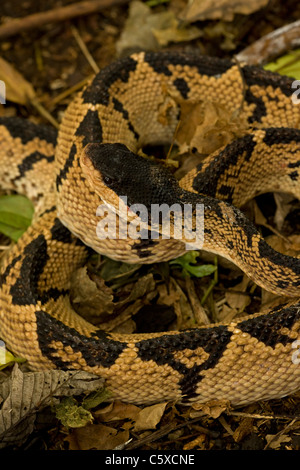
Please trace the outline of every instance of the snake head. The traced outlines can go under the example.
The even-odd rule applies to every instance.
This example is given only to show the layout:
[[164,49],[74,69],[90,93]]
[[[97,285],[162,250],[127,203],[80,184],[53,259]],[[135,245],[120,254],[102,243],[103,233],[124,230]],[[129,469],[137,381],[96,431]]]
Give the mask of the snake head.
[[168,171],[149,160],[133,153],[124,144],[114,143],[108,143],[102,144],[97,143],[93,144],[89,144],[85,147],[81,156],[80,162],[83,172],[92,188],[106,204],[112,206],[117,210],[119,206],[120,197],[126,197],[128,206],[135,204],[142,204],[150,209],[151,204],[158,203],[172,204],[178,195],[179,186],[176,180]]

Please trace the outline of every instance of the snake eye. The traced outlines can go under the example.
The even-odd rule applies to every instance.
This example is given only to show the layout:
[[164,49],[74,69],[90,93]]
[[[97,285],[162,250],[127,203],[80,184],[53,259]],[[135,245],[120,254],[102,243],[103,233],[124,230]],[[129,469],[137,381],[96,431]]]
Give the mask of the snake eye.
[[113,183],[113,179],[107,176],[104,176],[103,180],[106,185],[109,185]]

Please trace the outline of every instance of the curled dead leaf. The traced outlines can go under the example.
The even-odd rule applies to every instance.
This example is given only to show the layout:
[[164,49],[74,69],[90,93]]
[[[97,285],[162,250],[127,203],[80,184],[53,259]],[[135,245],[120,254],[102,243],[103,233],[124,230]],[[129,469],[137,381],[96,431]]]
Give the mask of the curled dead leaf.
[[207,415],[213,418],[214,419],[218,418],[224,411],[226,411],[230,410],[230,404],[228,401],[224,400],[212,400],[210,401],[202,404],[200,403],[196,403],[192,405],[192,409],[196,411],[191,411],[191,417],[195,417],[204,414],[202,415]]
[[155,50],[172,42],[178,42],[189,41],[197,38],[202,35],[202,31],[195,26],[185,25],[184,27],[172,10],[163,11],[154,13],[150,7],[143,2],[135,0],[130,3],[129,10],[129,14],[119,40],[116,47],[119,55],[135,50]]
[[239,0],[191,0],[180,16],[181,19],[188,22],[211,19],[211,20],[220,19],[227,21],[232,21],[235,14],[239,14],[248,15],[262,8],[268,4],[268,0],[250,0],[246,2]]
[[164,413],[165,409],[167,405],[167,402],[161,403],[149,406],[148,406],[143,409],[138,413],[137,418],[134,425],[134,431],[139,431],[151,429],[155,429],[157,425],[160,421]]
[[66,439],[69,443],[69,450],[112,450],[128,441],[129,435],[129,430],[124,430],[118,431],[117,429],[100,424],[91,424],[81,428],[75,429],[72,433],[68,435]]

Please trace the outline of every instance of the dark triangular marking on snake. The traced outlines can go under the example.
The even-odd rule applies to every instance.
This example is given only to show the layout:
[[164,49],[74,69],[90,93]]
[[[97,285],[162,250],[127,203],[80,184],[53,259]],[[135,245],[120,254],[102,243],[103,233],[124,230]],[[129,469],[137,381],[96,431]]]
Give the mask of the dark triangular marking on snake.
[[141,239],[132,244],[132,250],[135,250],[138,256],[142,259],[146,258],[152,255],[152,249],[157,243],[158,245],[158,240],[151,239],[151,231],[149,231],[149,238],[147,239]]
[[42,273],[46,264],[49,259],[49,255],[47,253],[47,242],[43,234],[41,234],[24,247],[24,258],[21,266],[19,275],[15,283],[10,286],[10,294],[12,297],[12,303],[15,305],[29,305],[31,304],[36,305],[39,298],[38,284],[40,276]]
[[288,174],[288,175],[292,181],[297,181],[298,179],[298,177],[299,175],[297,170],[296,170],[292,172]]
[[267,115],[267,111],[266,106],[262,98],[260,97],[255,96],[253,92],[248,88],[245,93],[245,99],[248,104],[254,104],[255,108],[252,112],[250,118],[249,116],[248,121],[251,125],[252,124],[256,122],[260,123],[261,122],[263,117]]
[[[36,305],[38,301],[44,303],[50,299],[56,299],[67,294],[69,290],[54,287],[41,291],[39,287],[39,280],[50,257],[47,251],[47,242],[43,234],[40,234],[25,247],[23,256],[24,256],[21,266],[19,275],[15,283],[11,285],[9,292],[12,298],[12,303],[15,305]],[[18,259],[17,257],[6,270],[4,274],[7,276]]]
[[77,148],[75,143],[74,142],[70,150],[68,158],[65,161],[64,167],[62,168],[57,176],[56,181],[56,186],[57,190],[59,190],[59,186],[61,186],[63,181],[66,179],[69,170],[72,166],[77,152]]
[[21,141],[24,145],[33,140],[38,138],[47,142],[51,144],[56,145],[57,134],[56,130],[50,127],[43,125],[38,125],[24,119],[16,117],[2,117],[0,120],[0,125],[5,126],[8,130],[12,138],[16,139],[20,138]]
[[135,139],[138,141],[140,136],[139,135],[137,131],[135,130],[133,125],[131,121],[130,120],[128,111],[124,108],[123,104],[117,99],[114,96],[113,99],[112,99],[115,110],[121,113],[124,118],[127,122],[128,127],[130,131],[134,134]]
[[46,160],[49,164],[50,163],[54,162],[54,155],[48,156],[38,151],[35,151],[23,159],[21,163],[18,166],[19,172],[19,176],[18,176],[13,180],[14,182],[21,178],[25,176],[27,172],[33,169],[34,164],[42,160]]
[[288,166],[290,168],[297,168],[299,167],[300,169],[300,160],[296,161],[298,162],[292,162],[288,163],[287,167]]
[[[182,375],[179,384],[186,400],[191,399],[195,394],[197,385],[203,378],[201,371],[214,368],[219,361],[227,347],[230,341],[232,334],[224,325],[210,328],[196,329],[180,333],[175,336],[166,334],[156,338],[147,339],[136,343],[138,350],[138,357],[144,361],[153,361],[160,366],[167,365]],[[174,358],[174,353],[185,350],[193,350],[201,348],[209,355],[202,363],[189,368],[178,360]]]
[[168,66],[171,65],[178,65],[194,67],[200,75],[213,76],[219,77],[233,66],[232,62],[226,59],[217,59],[210,57],[203,58],[196,54],[186,54],[177,50],[174,54],[171,50],[166,53],[161,53],[157,54],[149,52],[145,52],[145,61],[152,67],[155,72],[169,76],[173,75]]
[[255,66],[247,65],[243,65],[241,69],[245,82],[248,86],[252,86],[252,85],[266,89],[267,94],[267,87],[270,86],[275,90],[279,89],[285,96],[290,97],[293,93],[292,87],[292,83],[294,79],[284,76],[279,76],[278,74],[269,72]]
[[86,113],[83,119],[80,123],[75,133],[75,135],[79,137],[83,137],[82,143],[83,147],[90,143],[102,143],[102,128],[101,123],[99,117],[98,111],[93,111],[89,109]]
[[[223,189],[218,187],[221,178],[228,170],[231,166],[235,167],[240,157],[246,160],[244,161],[249,161],[256,144],[252,135],[247,135],[227,145],[211,163],[202,171],[203,163],[200,163],[197,167],[197,174],[194,179],[192,186],[194,190],[201,194],[204,194],[215,198],[218,192],[223,195],[222,200],[226,200],[228,202],[232,202],[232,198],[235,188],[234,186],[227,190],[223,184]],[[230,188],[227,185],[226,188]]]
[[[287,268],[294,272],[299,279],[299,281],[294,281],[296,282],[292,284],[296,286],[300,284],[300,259],[296,258],[288,257],[272,249],[270,245],[267,244],[264,240],[260,240],[258,245],[260,257],[268,259],[272,263],[278,266],[282,266],[283,268],[288,269]],[[280,279],[277,281],[280,282]],[[284,271],[283,274],[284,277]],[[285,276],[286,278],[286,273]]]
[[2,287],[4,283],[5,283],[8,276],[10,275],[11,271],[15,265],[22,257],[21,255],[14,257],[13,259],[6,267],[5,271],[1,274],[0,279],[0,287]]
[[122,59],[118,63],[114,63],[106,67],[99,72],[95,77],[89,86],[83,91],[82,98],[84,103],[90,103],[94,105],[99,104],[108,105],[111,96],[110,95],[109,90],[112,84],[119,80],[125,83],[129,80],[130,72],[136,71],[137,63],[132,57],[127,57]]
[[237,324],[237,328],[248,334],[274,349],[276,345],[280,343],[286,345],[293,342],[295,338],[292,338],[287,335],[282,333],[282,329],[285,328],[291,330],[294,324],[300,320],[300,304],[297,304],[290,307],[283,308],[283,305],[279,305],[269,313],[261,316],[245,320]]
[[181,95],[184,99],[188,99],[188,94],[190,90],[186,80],[182,78],[178,78],[173,81],[173,83],[174,85],[180,93]]
[[49,359],[57,367],[61,369],[66,369],[70,367],[70,362],[66,353],[66,362],[57,356],[57,351],[49,344],[52,342],[61,342],[66,348],[70,347],[74,353],[80,352],[90,368],[100,366],[107,368],[111,367],[126,347],[127,343],[110,339],[109,334],[99,330],[95,331],[91,337],[81,334],[75,329],[66,325],[53,317],[45,311],[39,310],[35,312],[37,324],[37,331],[39,344],[43,355]]
[[[265,135],[262,141],[267,145],[271,147],[275,145],[295,143],[300,143],[300,133],[299,129],[291,128],[280,128],[280,132],[278,132],[278,128],[273,128],[272,127],[264,129]],[[300,165],[300,161],[297,163],[289,163],[287,167],[294,168]],[[300,147],[296,150],[300,151]]]

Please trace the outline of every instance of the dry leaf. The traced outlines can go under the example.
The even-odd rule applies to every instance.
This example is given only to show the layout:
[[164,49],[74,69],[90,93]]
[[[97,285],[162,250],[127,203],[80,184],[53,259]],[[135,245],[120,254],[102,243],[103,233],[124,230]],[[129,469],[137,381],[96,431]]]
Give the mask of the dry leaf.
[[159,423],[167,405],[167,401],[166,403],[162,403],[149,406],[141,410],[138,415],[134,427],[134,431],[139,431],[151,429],[155,429],[158,423]]
[[247,435],[253,432],[253,421],[255,421],[251,418],[247,417],[242,419],[239,425],[235,430],[233,434],[233,438],[235,442],[239,442],[244,439]]
[[[243,312],[246,307],[251,303],[251,297],[242,293],[245,292],[250,281],[248,277],[244,275],[242,281],[238,284],[230,291],[226,291],[225,296],[227,302],[230,307],[236,309],[239,313]],[[235,289],[237,292],[233,292]]]
[[209,101],[204,104],[203,102],[194,103],[182,101],[180,98],[174,97],[181,108],[181,118],[179,127],[175,137],[179,145],[179,149],[180,153],[184,153],[196,147],[200,154],[208,155],[231,142],[231,141],[240,136],[245,132],[246,126],[246,122],[242,121],[238,114],[235,116],[228,114],[228,110],[218,103]]
[[102,409],[97,410],[94,414],[97,419],[103,422],[111,422],[123,420],[129,420],[121,425],[123,429],[128,429],[132,427],[135,420],[136,422],[137,417],[141,410],[142,409],[132,404],[127,404],[117,400]]
[[11,375],[0,384],[0,395],[3,400],[0,411],[0,435],[1,439],[0,448],[23,441],[32,431],[36,412],[49,404],[53,404],[55,396],[78,395],[86,391],[91,391],[99,389],[103,386],[103,380],[91,374],[80,371],[68,371],[50,370],[38,372],[27,372],[23,373],[16,363],[13,369]]
[[39,112],[44,117],[53,125],[58,128],[58,123],[41,104],[37,98],[35,91],[31,84],[9,63],[0,57],[0,79],[5,83],[6,93],[6,99],[19,104],[26,106],[30,104],[35,107]]
[[99,316],[103,313],[111,314],[115,308],[115,304],[113,301],[114,297],[112,289],[106,285],[104,279],[98,279],[98,288],[94,281],[89,278],[85,266],[75,272],[72,277],[72,285],[71,298],[77,312],[84,316]]
[[[138,311],[143,304],[147,304],[156,294],[155,289],[155,282],[151,273],[141,277],[134,282],[131,281],[117,289],[107,286],[103,278],[97,275],[92,275],[92,279],[88,276],[85,268],[81,268],[73,275],[72,282],[72,289],[71,296],[74,307],[79,314],[92,323],[97,324],[101,322],[102,328],[111,330],[128,319]],[[122,313],[118,317],[111,320],[107,318],[107,314],[118,314],[122,309]],[[115,297],[121,299],[115,301]]]
[[6,99],[19,104],[24,105],[28,105],[32,100],[36,99],[36,95],[34,90],[31,84],[9,63],[0,57],[0,79],[5,82],[6,88]]
[[201,412],[200,415],[204,414],[209,416],[213,418],[214,419],[218,418],[224,411],[228,411],[230,408],[230,404],[228,401],[224,400],[212,400],[210,401],[202,404],[200,403],[196,403],[192,405],[193,410],[197,410],[196,412],[192,411],[191,414],[191,418],[199,416],[199,412]]
[[69,443],[69,449],[72,450],[112,450],[128,441],[129,435],[129,431],[125,430],[119,431],[117,429],[100,424],[92,424],[86,426],[82,428],[75,429],[66,439]]
[[269,434],[265,436],[266,439],[268,444],[268,448],[274,449],[278,449],[281,445],[283,443],[288,443],[291,441],[291,437],[283,434],[278,436]]
[[180,16],[181,19],[188,22],[211,19],[221,19],[225,21],[232,21],[234,17],[234,14],[239,14],[248,15],[262,8],[268,4],[268,0],[250,0],[246,1],[236,0],[193,0],[189,1],[188,5]]
[[129,7],[129,14],[119,40],[116,46],[119,56],[131,51],[142,50],[155,50],[162,46],[166,46],[171,42],[177,42],[188,41],[200,37],[202,34],[201,30],[193,26],[183,27],[172,11],[164,11],[155,13],[145,4],[140,1],[132,1]]
[[281,253],[291,256],[300,258],[300,235],[291,235],[285,238],[285,239],[276,235],[271,235],[267,237],[266,236],[266,240],[269,245],[275,250]]
[[291,210],[292,204],[293,200],[294,202],[294,198],[292,195],[281,193],[274,193],[274,198],[276,205],[276,211],[274,217],[274,222],[276,226],[277,230],[281,230],[286,217]]
[[188,443],[183,446],[183,450],[185,451],[194,449],[196,447],[200,450],[204,450],[205,448],[205,443],[207,438],[206,434],[202,433],[200,435],[196,437],[197,438]]

